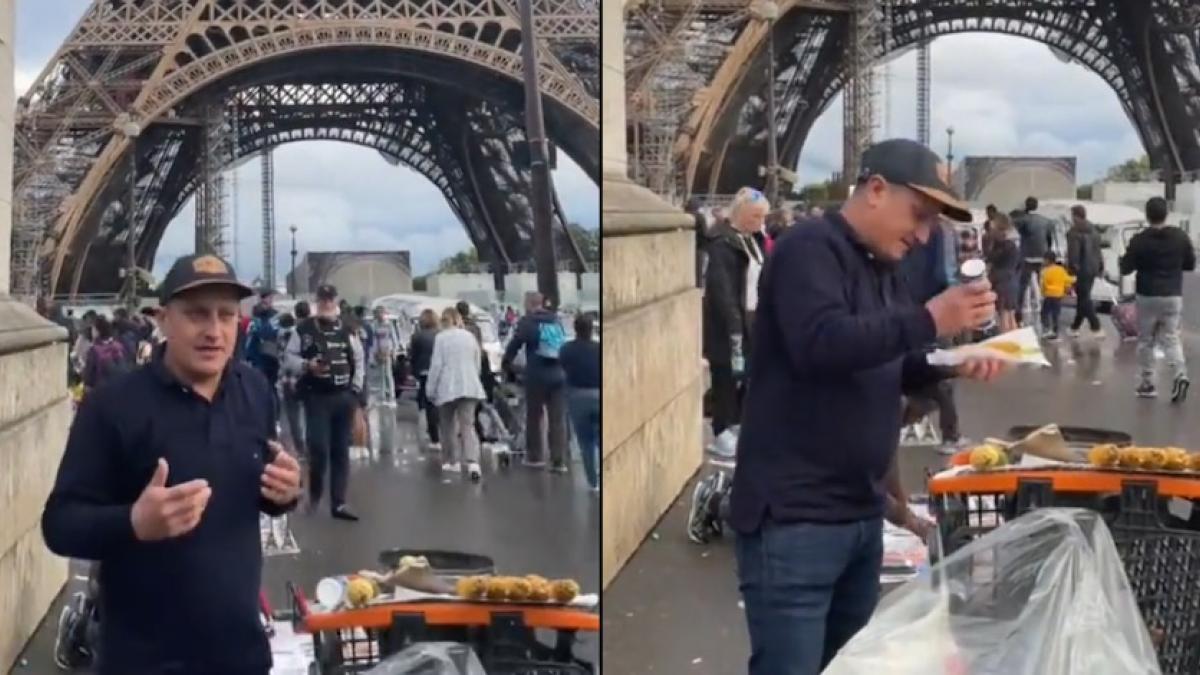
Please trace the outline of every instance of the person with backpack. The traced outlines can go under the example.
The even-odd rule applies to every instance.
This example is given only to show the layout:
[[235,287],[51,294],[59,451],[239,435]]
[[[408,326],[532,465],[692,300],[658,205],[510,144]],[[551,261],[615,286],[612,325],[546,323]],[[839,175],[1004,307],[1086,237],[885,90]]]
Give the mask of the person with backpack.
[[[551,472],[564,473],[568,471],[566,462],[568,447],[565,390],[565,375],[560,360],[560,351],[566,340],[566,334],[556,313],[546,306],[542,294],[534,292],[526,296],[526,314],[518,321],[514,335],[507,346],[502,362],[503,371],[509,372],[519,350],[524,348],[526,363],[523,375],[526,399],[525,467],[539,469],[546,466],[546,445],[548,440]],[[548,438],[544,440],[541,432],[544,417],[548,417]]]
[[259,291],[259,303],[255,306],[248,328],[245,354],[247,362],[264,375],[274,390],[278,381],[280,370],[279,316],[273,305],[275,290],[268,288]]
[[124,346],[115,336],[112,323],[105,316],[97,316],[93,323],[93,342],[87,354],[82,380],[83,379],[86,394],[132,370],[130,358]]

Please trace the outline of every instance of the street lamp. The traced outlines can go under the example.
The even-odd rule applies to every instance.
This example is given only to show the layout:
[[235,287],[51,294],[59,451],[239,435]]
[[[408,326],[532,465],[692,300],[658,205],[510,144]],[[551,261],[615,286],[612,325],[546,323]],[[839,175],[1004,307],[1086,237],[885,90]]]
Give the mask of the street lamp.
[[530,204],[534,233],[533,239],[539,292],[555,307],[559,307],[559,294],[553,224],[552,187],[543,108],[538,75],[539,66],[537,40],[534,28],[533,0],[518,0],[520,16],[525,104],[525,128],[530,160]]
[[117,130],[129,140],[127,211],[127,259],[125,279],[126,285],[126,303],[131,308],[135,307],[137,303],[136,219],[137,200],[136,189],[138,169],[138,140],[142,131],[141,125],[125,114],[117,122]]
[[953,138],[954,130],[953,126],[949,126],[946,130],[948,142],[947,159],[947,170],[948,176],[952,176],[953,168]]
[[757,19],[764,21],[767,25],[767,65],[766,69],[767,89],[767,137],[766,197],[773,206],[779,204],[779,175],[776,118],[776,98],[775,89],[776,79],[774,33],[774,26],[780,15],[779,6],[772,0],[763,0],[752,5],[751,11]]
[[289,286],[289,293],[292,298],[296,298],[296,280],[295,276],[296,270],[296,259],[297,255],[296,238],[297,227],[293,225],[289,227],[291,235],[291,273],[289,277],[290,281]]

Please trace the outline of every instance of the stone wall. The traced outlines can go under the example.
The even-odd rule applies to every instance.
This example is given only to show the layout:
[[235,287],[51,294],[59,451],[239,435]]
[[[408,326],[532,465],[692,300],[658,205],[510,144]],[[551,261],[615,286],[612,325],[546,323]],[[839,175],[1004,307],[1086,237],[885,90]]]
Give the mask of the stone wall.
[[32,309],[9,299],[12,165],[13,159],[13,74],[14,2],[0,0],[0,672],[8,672],[67,579],[67,561],[53,556],[44,545],[40,529],[40,513],[52,485],[65,443],[71,413],[66,388],[66,331],[41,319]]
[[602,114],[602,236],[603,380],[602,464],[603,514],[602,584],[606,587],[644,540],[700,465],[702,454],[701,415],[702,384],[700,325],[701,296],[694,283],[695,238],[692,218],[626,179],[624,87],[624,12],[628,0],[602,0],[602,75],[604,92]]
[[[71,412],[66,390],[66,368],[67,354],[65,330],[44,321],[29,308],[0,295],[0,515],[0,616],[0,672],[7,672],[67,579],[67,561],[53,555],[45,546],[40,529],[41,512],[54,480],[68,434]],[[7,235],[7,228],[0,227],[0,233]]]

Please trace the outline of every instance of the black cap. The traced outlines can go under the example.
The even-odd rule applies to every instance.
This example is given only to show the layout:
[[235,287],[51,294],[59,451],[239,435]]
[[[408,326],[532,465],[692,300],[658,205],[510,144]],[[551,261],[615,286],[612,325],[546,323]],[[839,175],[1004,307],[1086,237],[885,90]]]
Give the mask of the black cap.
[[927,147],[915,141],[906,139],[892,139],[872,145],[862,154],[860,180],[877,174],[891,183],[905,185],[924,194],[941,205],[943,214],[956,221],[971,222],[972,217],[967,205],[960,200],[949,185],[948,167],[939,156]]
[[175,262],[159,287],[160,302],[164,304],[182,292],[203,286],[218,285],[228,286],[236,290],[241,299],[254,295],[253,289],[239,281],[233,268],[225,261],[215,255],[205,254],[184,256]]
[[316,291],[316,298],[319,300],[337,300],[338,294],[336,287],[330,284],[321,284]]
[[277,295],[277,290],[273,288],[264,286],[257,291],[258,296],[261,298],[265,298]]

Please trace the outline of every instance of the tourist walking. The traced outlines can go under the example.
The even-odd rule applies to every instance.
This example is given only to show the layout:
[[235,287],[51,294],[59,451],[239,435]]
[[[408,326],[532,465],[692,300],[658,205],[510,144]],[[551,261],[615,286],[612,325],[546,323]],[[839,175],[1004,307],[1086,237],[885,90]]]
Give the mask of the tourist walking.
[[1182,274],[1196,270],[1196,258],[1192,242],[1183,230],[1167,225],[1168,205],[1164,198],[1154,197],[1146,202],[1145,213],[1149,227],[1134,235],[1120,261],[1121,275],[1136,274],[1136,303],[1138,327],[1138,360],[1140,372],[1136,392],[1139,397],[1154,398],[1158,393],[1155,378],[1155,346],[1162,347],[1172,378],[1171,401],[1178,404],[1186,399],[1190,385],[1181,338],[1182,300]]
[[428,391],[428,376],[439,323],[437,315],[432,309],[424,309],[419,317],[418,328],[411,338],[409,352],[413,372],[418,379],[418,406],[425,414],[427,432],[432,450],[441,450],[439,412],[436,404],[432,403]]
[[1103,257],[1101,236],[1094,226],[1087,220],[1086,209],[1081,205],[1076,205],[1071,208],[1072,227],[1067,232],[1067,252],[1066,267],[1068,272],[1075,277],[1076,311],[1070,329],[1070,337],[1077,337],[1080,329],[1086,320],[1094,337],[1100,338],[1104,335],[1092,296],[1095,281],[1102,277],[1105,270]]
[[560,351],[566,340],[566,334],[555,311],[546,306],[544,297],[539,293],[529,293],[526,297],[526,314],[519,320],[513,337],[507,346],[502,362],[502,369],[509,373],[519,350],[524,349],[525,365],[523,376],[526,397],[525,466],[537,469],[545,466],[547,444],[549,447],[550,471],[565,474],[568,470],[566,463],[569,442],[567,428],[565,392],[565,376],[560,361]]
[[438,406],[441,426],[441,439],[444,447],[442,470],[446,473],[462,472],[464,460],[466,472],[472,481],[481,480],[480,441],[475,428],[475,414],[480,401],[485,400],[485,392],[479,376],[479,365],[482,352],[478,339],[464,327],[462,317],[456,308],[445,308],[441,321],[442,330],[436,336],[429,366],[427,390],[432,403]]

